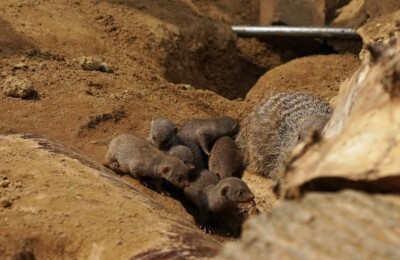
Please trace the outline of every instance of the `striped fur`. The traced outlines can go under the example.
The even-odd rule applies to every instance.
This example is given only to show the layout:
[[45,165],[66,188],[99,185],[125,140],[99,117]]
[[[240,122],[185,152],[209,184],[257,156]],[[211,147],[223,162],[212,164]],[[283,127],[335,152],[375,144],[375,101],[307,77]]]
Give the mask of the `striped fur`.
[[243,155],[248,169],[262,174],[275,180],[279,180],[284,167],[284,163],[291,149],[297,144],[298,140],[306,137],[310,130],[314,129],[321,132],[329,119],[333,111],[329,104],[316,97],[302,93],[293,93],[285,92],[263,100],[258,104],[255,107],[248,117],[243,120],[240,131],[236,139],[236,141]]

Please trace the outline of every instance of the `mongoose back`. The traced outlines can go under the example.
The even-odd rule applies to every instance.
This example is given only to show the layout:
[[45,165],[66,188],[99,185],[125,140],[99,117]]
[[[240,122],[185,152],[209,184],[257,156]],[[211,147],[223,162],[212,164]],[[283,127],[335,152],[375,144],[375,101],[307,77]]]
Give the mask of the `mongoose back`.
[[180,144],[180,142],[177,137],[176,135],[177,129],[173,122],[166,118],[162,117],[154,120],[152,120],[151,124],[149,140],[157,149],[164,150],[164,151],[169,150],[172,146]]
[[177,158],[184,162],[184,163],[188,168],[189,170],[193,170],[195,167],[194,163],[194,159],[193,155],[191,151],[188,147],[181,145],[174,145],[168,152],[168,154]]
[[188,176],[188,169],[182,161],[177,158],[166,154],[156,148],[146,140],[136,135],[130,134],[121,134],[111,141],[106,155],[104,165],[108,166],[112,169],[131,174],[140,180],[147,179],[153,180],[158,192],[163,192],[161,180],[165,180],[177,187],[183,189],[189,185]]
[[280,180],[284,165],[290,151],[297,143],[301,139],[305,138],[312,129],[321,132],[328,121],[333,111],[329,104],[316,97],[302,93],[291,93],[285,92],[263,100],[255,106],[254,110],[243,121],[238,135],[236,141],[244,157],[245,163],[250,170],[257,172],[276,180]]
[[231,117],[225,116],[227,117],[223,117],[215,119],[194,119],[186,121],[178,130],[178,136],[182,139],[188,139],[198,144],[201,148],[205,154],[210,155],[210,149],[212,145],[219,137],[224,136],[232,136],[236,134],[238,130],[238,124],[237,120]]
[[207,157],[210,153],[210,148],[217,139],[222,136],[227,135],[232,136],[237,133],[238,127],[238,123],[236,119],[229,117],[221,117],[223,118],[211,119],[194,119],[186,121],[179,129],[177,135],[180,140],[182,144],[190,148],[193,154],[195,164],[198,169],[205,169],[207,166]]
[[239,150],[235,142],[231,137],[227,136],[223,136],[218,139],[213,146],[210,153],[209,162],[209,171],[213,173],[218,175],[221,180],[228,177],[236,177],[241,178],[243,173],[244,168],[243,159]]

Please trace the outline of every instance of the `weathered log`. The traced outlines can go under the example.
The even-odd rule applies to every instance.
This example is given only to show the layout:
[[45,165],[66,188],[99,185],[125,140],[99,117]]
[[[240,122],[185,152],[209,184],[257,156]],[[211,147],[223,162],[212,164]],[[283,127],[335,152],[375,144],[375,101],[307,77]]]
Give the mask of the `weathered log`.
[[245,223],[242,237],[239,242],[233,242],[226,244],[217,259],[238,259],[242,260],[261,259],[398,259],[400,255],[400,231],[399,227],[400,219],[400,197],[392,195],[369,195],[364,193],[352,191],[346,191],[341,193],[323,194],[309,194],[301,201],[286,201],[281,203],[269,213],[265,213],[251,219]]

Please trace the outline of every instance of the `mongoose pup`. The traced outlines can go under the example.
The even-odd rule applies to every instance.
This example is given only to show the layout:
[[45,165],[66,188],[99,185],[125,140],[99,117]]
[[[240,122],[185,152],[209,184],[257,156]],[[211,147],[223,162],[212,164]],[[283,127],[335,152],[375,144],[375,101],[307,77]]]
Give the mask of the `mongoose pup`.
[[213,146],[211,150],[208,164],[209,166],[209,171],[218,175],[220,180],[229,177],[236,177],[241,178],[243,174],[244,168],[243,159],[239,150],[235,142],[231,137],[227,136],[223,136],[218,139]]
[[152,120],[151,124],[149,140],[157,149],[167,151],[168,149],[169,151],[172,146],[180,144],[180,142],[176,135],[177,131],[177,129],[173,122],[172,123],[169,119],[162,117],[154,120]]
[[154,184],[157,191],[163,193],[162,181],[165,180],[178,188],[183,189],[189,185],[188,176],[188,169],[182,161],[157,149],[146,140],[136,135],[130,134],[121,134],[112,140],[109,145],[104,164],[114,170],[120,171],[129,174],[131,174],[139,180],[144,180],[149,179]]
[[194,161],[196,168],[201,169],[206,169],[207,167],[208,156],[210,153],[210,149],[215,141],[220,137],[227,135],[232,136],[236,134],[238,130],[238,124],[237,120],[231,117],[221,117],[223,118],[211,119],[194,119],[186,121],[179,129],[177,135],[180,140],[181,140],[182,144],[190,148],[192,152],[194,157]]
[[175,145],[167,152],[168,154],[177,158],[184,162],[184,163],[188,168],[189,170],[193,170],[195,167],[194,163],[194,159],[193,155],[191,151],[188,147],[181,145]]
[[306,137],[311,130],[315,130],[321,132],[331,116],[333,110],[328,103],[316,97],[302,93],[291,93],[285,92],[263,100],[258,104],[255,107],[248,117],[243,120],[241,129],[236,139],[238,145],[243,154],[245,163],[250,170],[257,172],[276,180],[280,180],[284,167],[284,163],[287,158],[290,151],[300,140]]
[[254,196],[244,181],[235,177],[229,177],[219,181],[216,175],[206,170],[198,171],[197,179],[191,182],[190,186],[184,189],[184,194],[187,199],[195,204],[199,213],[199,217],[198,221],[201,226],[208,227],[213,226],[213,222],[223,223],[224,225],[232,234],[237,235],[240,230],[240,225],[242,224],[232,220],[238,220],[240,209],[238,206],[242,203],[247,203],[253,201]]
[[226,135],[234,136],[238,130],[238,121],[230,117],[221,117],[223,118],[203,120],[205,119],[195,119],[186,121],[177,132],[173,122],[165,118],[159,118],[152,121],[149,140],[152,144],[159,149],[164,150],[169,150],[172,146],[180,144],[189,147],[193,154],[195,166],[199,169],[205,169],[207,165],[207,155],[209,155],[209,150],[213,143],[220,137]]
[[237,133],[239,125],[237,120],[231,117],[226,116],[221,118],[213,119],[194,119],[186,121],[178,130],[178,136],[185,144],[185,140],[189,140],[199,145],[202,150],[206,155],[210,155],[210,150],[215,141],[220,137],[225,136],[233,136]]

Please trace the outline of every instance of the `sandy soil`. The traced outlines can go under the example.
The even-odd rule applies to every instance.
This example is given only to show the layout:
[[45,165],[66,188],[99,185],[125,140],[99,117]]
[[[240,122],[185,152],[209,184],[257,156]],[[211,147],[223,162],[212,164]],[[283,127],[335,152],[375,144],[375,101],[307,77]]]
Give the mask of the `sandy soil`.
[[[282,64],[281,54],[268,44],[252,39],[237,39],[224,22],[230,23],[241,22],[252,23],[257,19],[258,11],[253,2],[239,1],[229,10],[225,9],[228,1],[205,1],[174,0],[167,4],[162,1],[124,1],[102,0],[76,1],[57,0],[32,2],[13,0],[0,2],[0,85],[9,75],[29,79],[38,93],[37,98],[24,100],[0,95],[0,132],[31,132],[57,141],[84,154],[96,162],[101,163],[110,140],[118,134],[124,132],[134,132],[146,137],[152,119],[161,116],[169,117],[179,125],[188,118],[206,118],[227,115],[242,118],[249,107],[249,102],[241,101],[248,91],[266,71]],[[177,200],[164,197],[140,185],[134,180],[126,176],[122,177],[139,190],[148,195],[173,212],[190,221],[191,217]],[[249,176],[246,178],[257,195],[262,210],[267,210],[276,202],[270,191],[264,192],[271,183],[267,180]],[[114,72],[86,71],[81,68],[80,59],[84,56],[102,57]],[[304,77],[296,71],[303,69],[295,66],[283,68],[287,74],[296,75],[295,81],[299,86],[306,85],[309,92],[320,93],[319,84],[310,83],[311,77]],[[352,58],[346,58],[352,66],[336,65],[330,69],[335,73],[351,73],[356,63]],[[332,80],[333,89],[329,91],[329,98],[336,93],[338,78],[327,77],[327,81]],[[316,56],[312,61],[314,65],[323,62],[329,66],[329,58]],[[284,81],[271,82],[273,89],[285,89]],[[20,69],[14,66],[22,62],[28,67]],[[93,187],[93,195],[99,192]],[[303,67],[307,72],[311,67]],[[31,218],[32,226],[36,220]],[[250,8],[238,8],[245,5]]]

